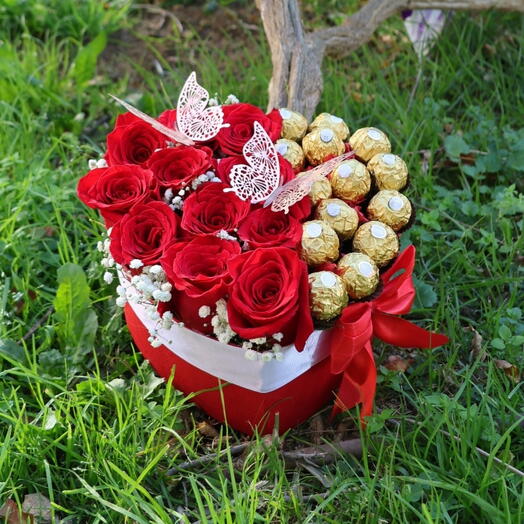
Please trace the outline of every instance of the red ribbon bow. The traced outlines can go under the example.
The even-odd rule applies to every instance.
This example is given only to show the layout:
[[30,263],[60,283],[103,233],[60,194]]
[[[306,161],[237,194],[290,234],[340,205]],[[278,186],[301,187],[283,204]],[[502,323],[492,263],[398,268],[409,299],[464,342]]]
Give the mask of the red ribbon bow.
[[[412,274],[415,262],[415,246],[409,246],[398,257],[390,269],[382,275],[383,290],[377,298],[371,301],[352,304],[346,307],[332,330],[331,339],[331,373],[336,374],[343,374],[333,412],[335,414],[361,403],[361,421],[366,416],[371,416],[376,386],[376,370],[371,343],[373,336],[389,344],[404,347],[427,349],[437,347],[448,342],[448,337],[425,330],[406,320],[396,316],[410,312],[415,296],[415,291],[412,280]],[[400,270],[405,270],[402,274],[395,276]]]

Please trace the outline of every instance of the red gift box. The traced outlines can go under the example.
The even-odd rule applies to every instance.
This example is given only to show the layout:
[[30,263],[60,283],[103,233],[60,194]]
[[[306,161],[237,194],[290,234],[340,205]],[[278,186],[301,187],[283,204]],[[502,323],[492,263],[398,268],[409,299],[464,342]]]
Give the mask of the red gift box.
[[244,433],[251,434],[256,430],[265,434],[273,430],[278,412],[278,429],[280,433],[301,423],[329,402],[336,392],[335,413],[362,403],[361,416],[371,415],[376,384],[376,371],[371,344],[373,336],[391,344],[402,347],[434,348],[447,342],[446,336],[427,331],[397,316],[410,311],[415,295],[412,279],[412,272],[415,260],[415,249],[411,245],[396,260],[389,270],[381,276],[383,288],[379,296],[373,300],[354,303],[347,307],[332,329],[313,332],[300,353],[292,345],[282,349],[283,361],[246,360],[244,349],[223,343],[186,328],[175,325],[169,330],[160,330],[160,338],[166,342],[159,347],[152,347],[148,340],[152,321],[140,304],[131,302],[125,306],[125,315],[128,327],[137,346],[159,375],[167,379],[174,370],[173,386],[187,395],[194,394],[191,400],[213,417]]

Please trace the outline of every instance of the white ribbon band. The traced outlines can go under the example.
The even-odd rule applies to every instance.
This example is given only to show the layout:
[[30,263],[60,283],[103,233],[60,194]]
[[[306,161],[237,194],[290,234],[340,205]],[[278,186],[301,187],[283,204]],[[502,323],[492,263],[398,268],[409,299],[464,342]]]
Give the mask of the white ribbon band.
[[[327,357],[330,349],[321,343],[325,331],[316,330],[310,335],[302,352],[298,352],[293,344],[282,348],[283,359],[278,361],[274,359],[267,361],[245,359],[245,350],[236,346],[224,344],[189,329],[175,325],[169,330],[161,328],[158,322],[150,319],[147,311],[140,303],[129,301],[130,306],[139,319],[149,331],[156,330],[157,335],[168,350],[192,365],[220,379],[256,392],[264,393],[273,391],[287,384],[310,369],[314,365]],[[124,278],[120,274],[120,282],[133,294],[139,295],[138,291]]]

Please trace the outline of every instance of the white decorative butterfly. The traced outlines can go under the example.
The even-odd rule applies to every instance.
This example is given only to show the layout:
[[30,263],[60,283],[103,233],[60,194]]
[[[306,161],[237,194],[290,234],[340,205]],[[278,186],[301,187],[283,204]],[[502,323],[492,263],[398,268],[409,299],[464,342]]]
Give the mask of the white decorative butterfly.
[[299,173],[294,179],[280,187],[265,201],[264,207],[271,205],[271,210],[275,212],[284,211],[287,215],[290,207],[302,199],[310,192],[313,184],[328,175],[344,160],[354,157],[354,152],[348,152],[329,160],[310,170]]
[[196,73],[192,72],[184,84],[177,103],[177,110],[176,117],[178,129],[186,136],[195,141],[207,141],[216,136],[222,127],[229,127],[229,124],[223,124],[224,115],[221,106],[207,107],[209,100],[209,92],[196,82]]
[[193,71],[185,82],[178,99],[176,118],[177,123],[175,130],[168,127],[124,101],[112,95],[109,95],[135,116],[149,123],[152,127],[176,142],[188,145],[193,145],[195,141],[207,141],[216,136],[221,128],[230,126],[223,123],[223,112],[221,106],[206,108],[209,100],[209,94],[196,80],[196,75]]
[[234,191],[241,200],[248,200],[252,203],[257,203],[265,200],[278,188],[280,180],[280,167],[277,152],[273,143],[260,122],[254,121],[254,135],[243,145],[243,155],[248,165],[244,164],[234,165],[229,174],[231,187],[224,189],[225,192]]

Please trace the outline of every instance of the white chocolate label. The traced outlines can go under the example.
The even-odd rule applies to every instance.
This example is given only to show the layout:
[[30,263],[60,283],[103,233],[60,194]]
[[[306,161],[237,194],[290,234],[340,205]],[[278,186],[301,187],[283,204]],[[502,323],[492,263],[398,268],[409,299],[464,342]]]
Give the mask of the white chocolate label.
[[391,154],[384,154],[382,158],[382,161],[387,165],[392,166],[396,163],[396,159],[395,155]]
[[330,288],[335,286],[337,281],[336,276],[335,274],[327,271],[323,271],[320,275],[320,279],[323,285]]
[[334,115],[331,115],[330,117],[330,121],[335,124],[341,123],[343,121],[342,118],[338,117]]
[[289,145],[285,143],[277,143],[276,145],[276,149],[279,154],[284,155],[287,153]]
[[335,203],[329,203],[327,206],[327,214],[332,217],[336,217],[340,215],[341,209],[340,205]]
[[404,205],[403,201],[400,197],[396,196],[391,197],[388,202],[388,207],[393,211],[398,211],[402,209]]
[[348,163],[342,163],[337,169],[337,171],[338,175],[342,178],[347,178],[352,174],[353,170],[352,166]]
[[320,224],[316,223],[311,223],[306,225],[306,233],[309,238],[315,238],[319,237],[322,233],[322,227]]
[[371,235],[375,238],[379,239],[383,239],[387,237],[387,232],[383,225],[379,224],[372,224],[371,227]]
[[332,141],[334,134],[332,130],[328,128],[324,128],[320,130],[320,137],[323,142],[328,143]]
[[373,274],[373,268],[371,264],[366,261],[362,261],[358,263],[358,270],[360,274],[367,278],[370,278]]
[[376,129],[372,129],[369,129],[367,133],[370,138],[374,140],[380,140],[382,137],[382,133]]
[[285,108],[281,108],[279,111],[281,116],[283,119],[287,119],[291,118],[292,114],[291,111]]

